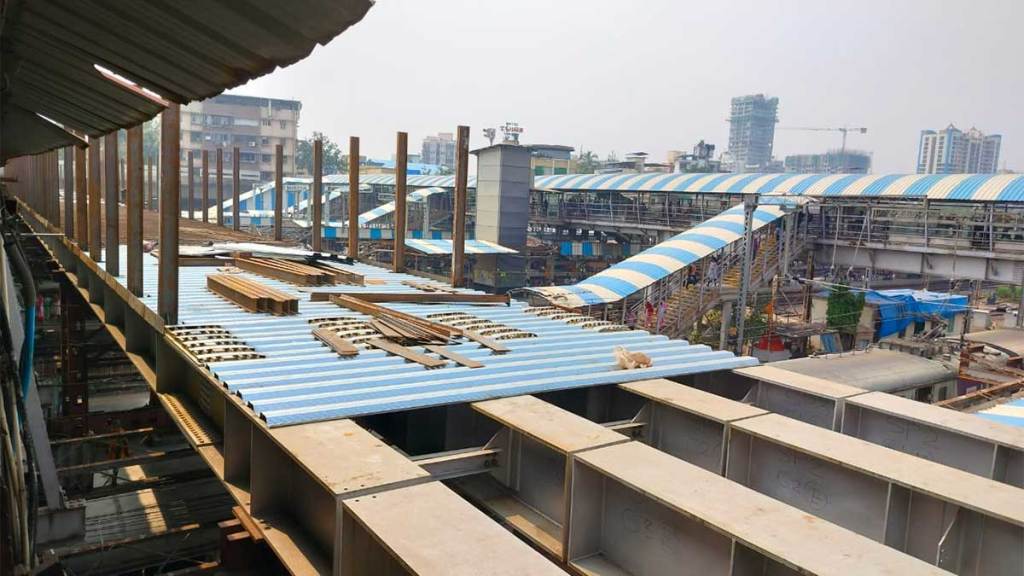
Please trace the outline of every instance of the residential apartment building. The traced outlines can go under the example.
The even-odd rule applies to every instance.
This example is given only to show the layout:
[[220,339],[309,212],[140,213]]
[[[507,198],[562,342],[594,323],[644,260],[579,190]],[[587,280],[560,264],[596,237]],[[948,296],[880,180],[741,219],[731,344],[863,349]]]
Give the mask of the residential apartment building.
[[188,151],[193,151],[197,175],[202,150],[210,150],[210,169],[214,171],[216,148],[224,148],[224,170],[230,172],[233,160],[233,147],[239,147],[240,177],[245,191],[254,184],[273,180],[275,172],[275,145],[283,144],[283,167],[285,176],[296,175],[297,128],[301,109],[300,101],[222,94],[201,102],[193,102],[181,108],[181,156],[184,167]]
[[872,159],[870,153],[856,150],[831,150],[825,153],[817,154],[803,154],[786,156],[784,163],[786,172],[800,173],[851,174],[866,174],[870,172]]
[[731,100],[730,131],[728,153],[732,160],[733,172],[761,172],[768,171],[772,160],[775,125],[777,121],[778,98],[767,98],[762,94],[735,97]]
[[528,146],[531,156],[531,168],[534,175],[544,175],[569,174],[577,172],[577,161],[571,157],[575,147],[562,145],[545,145],[536,144]]
[[1001,135],[987,135],[973,127],[965,133],[951,124],[941,131],[923,130],[920,137],[917,165],[917,173],[922,174],[987,173],[997,173],[1001,143]]
[[453,133],[439,133],[438,135],[425,137],[422,142],[421,155],[421,162],[427,164],[434,164],[444,166],[454,171],[456,159],[456,145]]

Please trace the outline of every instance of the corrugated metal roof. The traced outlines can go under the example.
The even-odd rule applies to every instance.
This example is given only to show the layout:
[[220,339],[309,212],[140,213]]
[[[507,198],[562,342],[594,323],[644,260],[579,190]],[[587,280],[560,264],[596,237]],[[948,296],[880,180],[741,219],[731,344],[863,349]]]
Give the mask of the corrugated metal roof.
[[[405,245],[410,248],[426,254],[437,255],[452,254],[453,250],[453,240],[449,239],[405,239]],[[517,251],[489,241],[467,239],[465,242],[465,254],[516,254]]]
[[997,422],[1019,427],[1024,427],[1024,399],[1016,399],[976,413],[979,416]]
[[[522,302],[515,301],[509,306],[391,304],[387,306],[421,317],[442,313],[462,313],[536,335],[528,338],[501,341],[511,352],[498,355],[470,340],[448,346],[454,351],[483,363],[483,368],[466,368],[450,362],[443,368],[429,369],[377,350],[362,350],[357,357],[342,358],[313,339],[309,320],[316,318],[365,317],[327,302],[310,302],[309,293],[289,284],[247,274],[241,274],[300,298],[299,315],[275,316],[247,312],[206,289],[206,276],[217,268],[185,267],[180,269],[180,320],[182,325],[220,325],[266,357],[261,359],[210,363],[208,368],[211,374],[246,403],[271,426],[285,425],[557,390],[729,369],[757,364],[757,360],[640,331],[602,332],[531,313]],[[337,266],[366,276],[371,283],[366,286],[336,286],[328,290],[351,292],[410,292],[402,281],[426,282],[422,277],[394,273],[364,264]],[[619,345],[648,354],[655,361],[649,369],[619,370],[612,350]],[[150,255],[144,256],[144,305],[156,309],[157,260]]]
[[559,190],[592,191],[598,190],[707,193],[751,193],[777,195],[819,197],[845,196],[856,197],[923,198],[938,200],[1024,202],[1024,175],[1008,174],[993,175],[985,174],[923,175],[890,174],[886,175],[810,174],[732,174],[649,173],[645,174],[611,174],[537,176],[533,187]]
[[94,65],[102,66],[169,100],[181,103],[203,99],[306,57],[317,44],[324,44],[363,18],[373,0],[233,0],[135,1],[95,0],[15,0],[8,2],[4,22],[5,106],[10,103],[93,136],[142,123],[161,111],[161,105],[145,95],[125,89],[102,76]]
[[[527,288],[554,303],[574,308],[616,302],[672,274],[742,238],[744,231],[744,205],[737,205],[688,230],[612,266],[574,285],[568,286]],[[758,229],[784,215],[784,211],[777,206],[760,206],[754,212],[754,230]]]
[[[382,217],[395,211],[395,202],[391,201],[381,205],[371,210],[364,212],[357,217],[361,227],[372,221]],[[442,187],[430,187],[413,191],[407,193],[407,202],[421,202],[429,196],[433,194],[445,191],[446,189]]]

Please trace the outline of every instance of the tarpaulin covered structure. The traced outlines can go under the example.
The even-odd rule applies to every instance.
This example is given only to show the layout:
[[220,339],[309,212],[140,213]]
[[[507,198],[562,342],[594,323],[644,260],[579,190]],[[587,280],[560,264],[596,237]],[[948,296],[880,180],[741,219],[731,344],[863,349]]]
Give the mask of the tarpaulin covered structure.
[[968,309],[968,297],[963,295],[906,289],[892,289],[890,290],[873,290],[865,292],[865,303],[877,307],[880,321],[877,336],[881,338],[901,332],[912,323],[925,320],[937,316],[951,320],[956,314],[964,312]]

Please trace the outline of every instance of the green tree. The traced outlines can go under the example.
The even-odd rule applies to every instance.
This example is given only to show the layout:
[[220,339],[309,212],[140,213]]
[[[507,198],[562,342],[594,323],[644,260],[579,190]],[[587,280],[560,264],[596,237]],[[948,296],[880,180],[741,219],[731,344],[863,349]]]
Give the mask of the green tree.
[[590,150],[585,150],[576,156],[577,172],[581,174],[593,174],[599,166],[600,162],[596,154]]
[[314,132],[312,138],[299,140],[297,145],[296,158],[296,165],[297,169],[307,174],[311,174],[313,170],[313,142],[318,139],[322,140],[323,152],[323,174],[330,174],[347,173],[347,165],[343,160],[343,156],[339,145],[321,132]]
[[861,312],[863,308],[865,300],[864,294],[851,292],[848,286],[840,284],[832,289],[828,298],[826,315],[827,319],[827,326],[843,334],[856,335]]

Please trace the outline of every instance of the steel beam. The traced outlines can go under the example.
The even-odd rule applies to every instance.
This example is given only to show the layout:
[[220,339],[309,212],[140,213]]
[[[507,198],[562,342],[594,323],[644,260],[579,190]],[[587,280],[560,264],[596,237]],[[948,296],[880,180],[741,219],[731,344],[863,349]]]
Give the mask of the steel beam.
[[64,202],[63,209],[63,224],[65,236],[72,239],[75,239],[74,213],[74,146],[69,146],[64,148],[62,153],[63,161],[63,198]]
[[348,234],[347,255],[357,261],[359,257],[359,229],[358,216],[360,211],[359,204],[359,167],[360,142],[358,137],[352,136],[349,143],[349,184],[348,207]]
[[842,433],[873,443],[916,456],[1024,489],[1024,434],[1017,428],[999,425],[971,414],[963,413],[880,392],[869,393],[845,399]]
[[395,182],[395,201],[393,256],[393,271],[397,273],[405,271],[405,239],[407,226],[406,185],[407,181],[408,149],[408,135],[404,132],[397,132]]
[[194,153],[192,150],[188,150],[186,155],[187,193],[186,208],[189,220],[195,220],[194,203],[195,194],[194,185]]
[[726,476],[757,491],[956,574],[1019,575],[1024,559],[1024,504],[1019,489],[895,451],[776,414],[768,414],[731,424]]
[[840,430],[842,422],[844,400],[866,393],[866,390],[788,371],[767,365],[733,370],[739,374],[755,381],[743,401],[760,408],[831,430]]
[[126,146],[127,168],[126,208],[127,218],[127,277],[126,282],[128,290],[137,297],[143,295],[143,205],[144,201],[143,162],[143,134],[141,124],[128,129]]
[[452,227],[452,239],[453,243],[451,277],[451,283],[453,287],[460,287],[464,285],[464,269],[466,226],[468,167],[469,126],[458,126],[456,144],[456,168]]
[[106,232],[104,257],[106,270],[114,276],[120,276],[119,229],[120,216],[119,211],[120,190],[119,179],[119,169],[118,130],[105,136],[103,148],[104,148],[105,196],[105,228]]
[[177,323],[178,307],[178,270],[180,199],[180,108],[178,104],[173,103],[161,113],[161,160],[159,232],[159,247],[160,253],[158,277],[158,314],[166,324],[172,325]]
[[88,206],[88,194],[86,152],[87,148],[76,146],[74,150],[75,192],[75,216],[76,232],[75,237],[80,247],[87,250],[89,245]]
[[209,221],[208,213],[209,203],[209,151],[204,148],[201,152],[201,201],[202,221],[205,223]]

